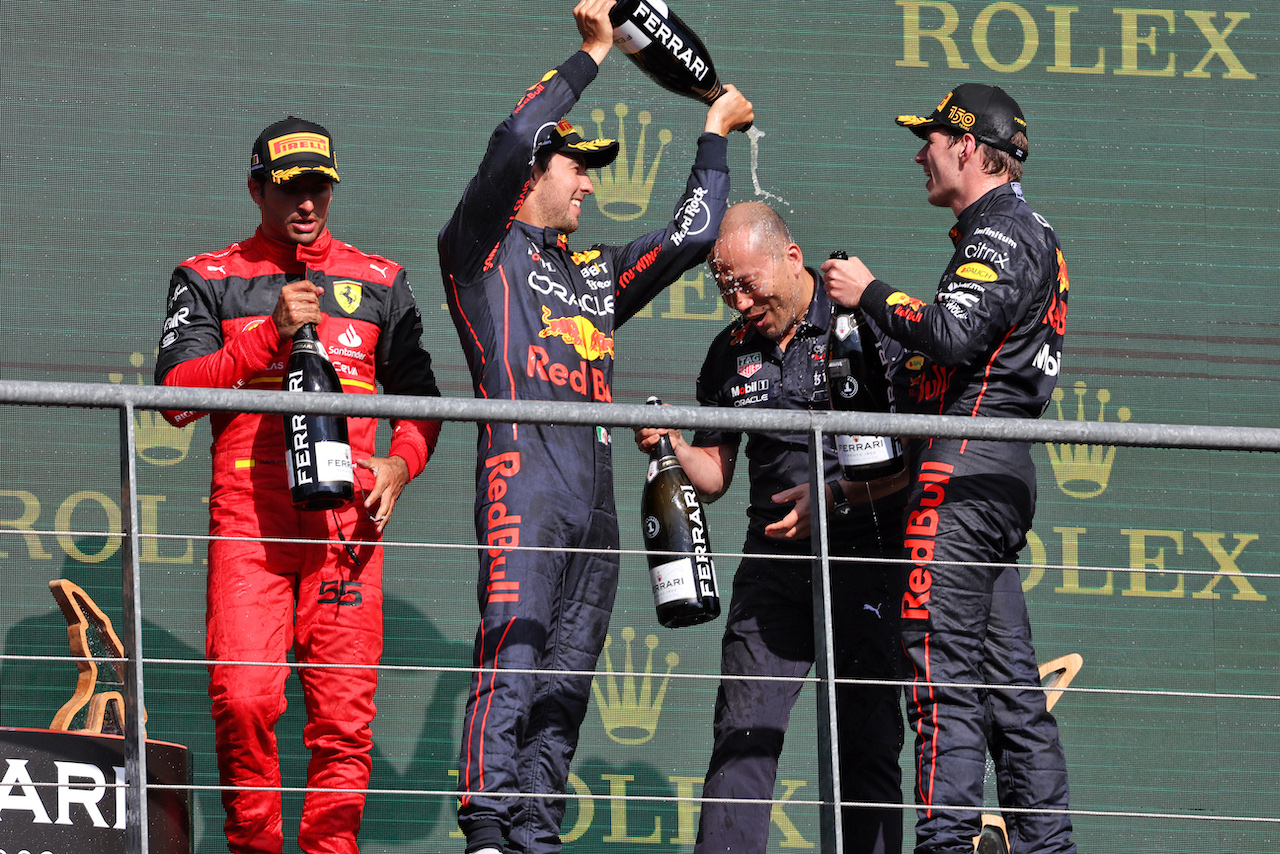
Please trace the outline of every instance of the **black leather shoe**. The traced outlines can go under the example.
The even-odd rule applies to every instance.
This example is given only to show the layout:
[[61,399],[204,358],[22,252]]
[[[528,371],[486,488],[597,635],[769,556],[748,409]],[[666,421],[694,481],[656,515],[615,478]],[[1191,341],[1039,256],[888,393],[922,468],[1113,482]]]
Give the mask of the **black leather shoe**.
[[997,827],[990,825],[985,825],[978,839],[976,849],[976,854],[1010,854],[1004,836]]

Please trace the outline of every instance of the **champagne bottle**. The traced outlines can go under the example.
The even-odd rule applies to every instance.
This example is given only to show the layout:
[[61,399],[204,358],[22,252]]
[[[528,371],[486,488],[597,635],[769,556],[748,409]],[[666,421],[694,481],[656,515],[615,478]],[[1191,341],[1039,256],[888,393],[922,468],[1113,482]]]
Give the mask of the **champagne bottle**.
[[[699,624],[715,619],[720,613],[719,592],[707,532],[705,515],[696,491],[677,459],[670,438],[664,434],[652,451],[641,503],[643,530],[654,600],[659,621],[664,627],[673,628]],[[650,397],[647,402],[654,405],[661,404],[658,398]],[[653,552],[674,552],[679,554],[657,554]]]
[[[346,418],[340,415],[284,415],[288,480],[294,507],[307,510],[322,510],[340,507],[353,499],[354,479]],[[343,392],[337,374],[318,338],[315,324],[305,324],[295,333],[286,366],[283,389],[292,392]]]
[[[833,304],[826,349],[828,393],[831,408],[836,411],[894,412],[894,393],[888,374],[888,362],[864,313],[857,308],[847,308]],[[891,436],[858,436],[837,434],[835,438],[837,454],[846,481],[862,481],[900,474],[905,468],[905,458],[900,440]],[[846,253],[838,251],[831,253],[832,258],[848,259]]]
[[610,12],[615,44],[640,68],[643,73],[660,86],[676,94],[696,99],[709,105],[724,92],[705,45],[696,34],[661,0],[620,0]]

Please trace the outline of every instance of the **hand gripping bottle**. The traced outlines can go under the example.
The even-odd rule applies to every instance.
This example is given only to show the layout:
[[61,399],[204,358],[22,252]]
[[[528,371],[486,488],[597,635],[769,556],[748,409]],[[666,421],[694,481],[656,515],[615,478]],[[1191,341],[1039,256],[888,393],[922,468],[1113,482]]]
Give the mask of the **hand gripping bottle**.
[[[864,313],[857,308],[847,308],[834,304],[826,350],[826,368],[830,405],[836,411],[894,412],[894,395],[887,371],[888,363]],[[850,481],[863,481],[900,474],[905,468],[905,458],[900,440],[890,436],[857,436],[836,434],[835,441],[844,479]],[[831,258],[848,259],[846,252],[832,252]]]
[[609,13],[614,29],[614,42],[644,74],[660,86],[676,94],[696,99],[710,105],[724,91],[713,65],[707,48],[695,33],[669,9],[664,0],[620,0]]
[[[346,417],[331,415],[284,415],[288,480],[294,507],[306,510],[324,510],[339,507],[349,502],[354,495],[354,480]],[[283,390],[293,392],[343,392],[337,374],[318,338],[314,324],[305,324],[295,333],[284,376]]]
[[[707,532],[706,518],[697,494],[675,455],[670,438],[664,434],[651,452],[641,503],[642,523],[654,599],[659,621],[664,627],[673,628],[699,624],[715,619],[720,613],[718,587]],[[646,403],[659,405],[659,399],[651,396]]]

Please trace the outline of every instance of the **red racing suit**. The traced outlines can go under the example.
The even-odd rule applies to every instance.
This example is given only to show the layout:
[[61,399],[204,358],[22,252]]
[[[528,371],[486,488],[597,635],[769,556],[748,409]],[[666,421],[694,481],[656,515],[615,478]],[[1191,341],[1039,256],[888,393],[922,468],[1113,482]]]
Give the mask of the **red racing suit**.
[[[291,646],[298,662],[370,665],[370,669],[299,668],[307,710],[303,739],[312,754],[306,782],[310,788],[367,789],[376,673],[382,650],[382,553],[379,534],[361,502],[375,480],[371,472],[356,468],[357,496],[349,505],[332,511],[299,511],[292,507],[285,468],[283,418],[277,414],[215,412],[210,415],[213,435],[209,533],[215,537],[209,547],[207,590],[207,658],[217,661],[284,662]],[[291,341],[281,339],[271,316],[283,284],[305,277],[323,289],[318,333],[347,393],[374,394],[379,381],[388,393],[439,396],[428,353],[420,346],[421,320],[401,266],[333,239],[327,230],[310,246],[285,245],[259,232],[219,252],[189,258],[173,272],[155,382],[171,386],[279,389]],[[279,787],[281,781],[274,727],[286,704],[283,692],[288,666],[213,665],[208,669],[220,775],[223,786]],[[354,854],[365,795],[314,792],[306,796],[298,839],[302,851]],[[283,846],[280,793],[225,791],[226,831],[230,851],[278,854]],[[389,454],[404,458],[412,478],[423,470],[440,431],[439,421],[395,421]],[[373,456],[377,419],[350,418],[352,461]],[[178,426],[205,413],[172,411],[164,416]],[[315,540],[311,543],[263,543],[263,537]]]
[[[478,541],[490,547],[480,552],[479,602],[481,618],[473,664],[487,669],[474,678],[466,706],[460,755],[460,823],[471,850],[492,846],[522,853],[559,851],[564,798],[511,798],[511,792],[563,793],[590,694],[591,676],[604,642],[617,585],[619,540],[607,430],[590,426],[489,423],[479,428],[475,517]],[[669,225],[622,246],[597,245],[584,252],[569,252],[565,233],[515,220],[531,179],[535,143],[571,109],[598,71],[594,59],[580,51],[533,86],[492,135],[483,162],[437,242],[450,310],[471,370],[476,395],[484,398],[611,402],[615,330],[684,272],[704,259],[717,234],[729,188],[725,138],[704,132],[685,192]],[[587,674],[540,676],[523,670],[576,671]],[[522,546],[544,547],[549,551],[521,551]]]
[[[903,643],[912,667],[907,695],[908,719],[916,733],[917,852],[972,852],[980,824],[986,752],[994,759],[1000,805],[1034,810],[1006,814],[1011,851],[1073,854],[1066,763],[1054,717],[1047,711],[1016,561],[1035,513],[1036,480],[1028,443],[934,439],[913,441],[911,457],[916,468],[906,506],[904,550],[910,572],[901,605]],[[908,348],[897,377],[907,411],[973,417],[1038,418],[1047,406],[1061,367],[1069,282],[1064,258],[1053,228],[1025,202],[1017,182],[996,187],[962,211],[950,235],[956,249],[930,306],[876,279],[867,287],[859,304],[881,329]],[[969,684],[1013,685],[1012,691],[969,688]]]

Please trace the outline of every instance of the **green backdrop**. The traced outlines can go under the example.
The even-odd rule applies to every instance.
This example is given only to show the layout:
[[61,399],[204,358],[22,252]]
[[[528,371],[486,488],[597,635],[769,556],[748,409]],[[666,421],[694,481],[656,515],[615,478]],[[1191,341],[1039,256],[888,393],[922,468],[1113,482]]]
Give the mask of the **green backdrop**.
[[[732,139],[733,199],[772,198],[813,261],[839,247],[860,255],[883,278],[927,300],[949,255],[950,213],[926,206],[915,138],[892,123],[897,114],[928,112],[955,83],[979,80],[1004,86],[1027,112],[1032,146],[1024,190],[1061,236],[1073,286],[1060,400],[1046,418],[1270,427],[1278,407],[1275,284],[1280,257],[1275,201],[1280,175],[1280,15],[1272,2],[1216,0],[1189,10],[1180,6],[904,0],[868,3],[704,0],[675,8],[710,44],[719,72],[753,99],[761,138],[754,182],[747,139]],[[478,162],[489,133],[528,86],[579,46],[567,2],[74,3],[16,0],[5,7],[0,64],[0,319],[0,375],[3,379],[149,383],[170,270],[179,260],[247,236],[258,215],[243,186],[250,145],[260,128],[290,112],[325,124],[336,136],[343,177],[330,223],[338,237],[408,266],[444,394],[469,397],[469,377],[444,305],[433,241]],[[1086,665],[1059,709],[1082,849],[1113,852],[1272,851],[1275,825],[1134,816],[1142,812],[1280,818],[1280,663],[1275,578],[1277,550],[1277,458],[1262,454],[1039,446],[1040,508],[1024,574],[1041,658],[1079,651]],[[53,576],[76,580],[119,620],[119,545],[96,534],[119,525],[115,414],[13,407],[0,411],[0,526],[32,533],[0,535],[6,594],[0,598],[0,650],[12,656],[65,652],[65,624],[45,586]],[[714,681],[677,678],[716,672],[720,623],[671,632],[656,626],[642,557],[626,556],[609,651],[612,670],[652,668],[662,702],[620,707],[605,680],[585,726],[573,783],[579,793],[696,796],[708,756]],[[399,505],[390,538],[462,548],[388,548],[386,664],[466,666],[475,622],[471,511],[475,428],[449,423],[435,459]],[[177,660],[202,657],[204,544],[208,426],[167,432],[144,412],[139,423],[143,531],[177,536],[143,544],[146,655]],[[704,109],[656,88],[615,51],[570,118],[590,131],[627,138],[630,182],[599,188],[574,244],[629,238],[664,222],[687,174]],[[615,401],[693,403],[693,377],[713,335],[729,318],[704,270],[694,270],[619,334]],[[449,791],[465,677],[457,672],[391,670],[380,680],[374,787]],[[691,803],[603,800],[569,808],[570,851],[688,851],[697,820]],[[179,663],[148,668],[149,733],[192,747],[197,784],[217,784],[203,668]],[[450,796],[372,796],[361,841],[365,851],[459,850]],[[45,726],[76,684],[73,665],[7,660],[0,671],[0,725]],[[816,797],[812,691],[794,716],[777,795],[793,802]],[[620,432],[615,456],[624,548],[640,549],[637,507],[645,460]],[[771,851],[816,847],[816,810],[788,802],[776,814]],[[710,511],[715,546],[730,552],[742,541],[744,482]],[[291,707],[280,728],[288,785],[302,785],[301,699],[291,682]],[[222,850],[217,794],[195,795],[197,852]],[[286,836],[295,833],[299,796],[287,795]],[[736,560],[718,561],[726,592]]]

